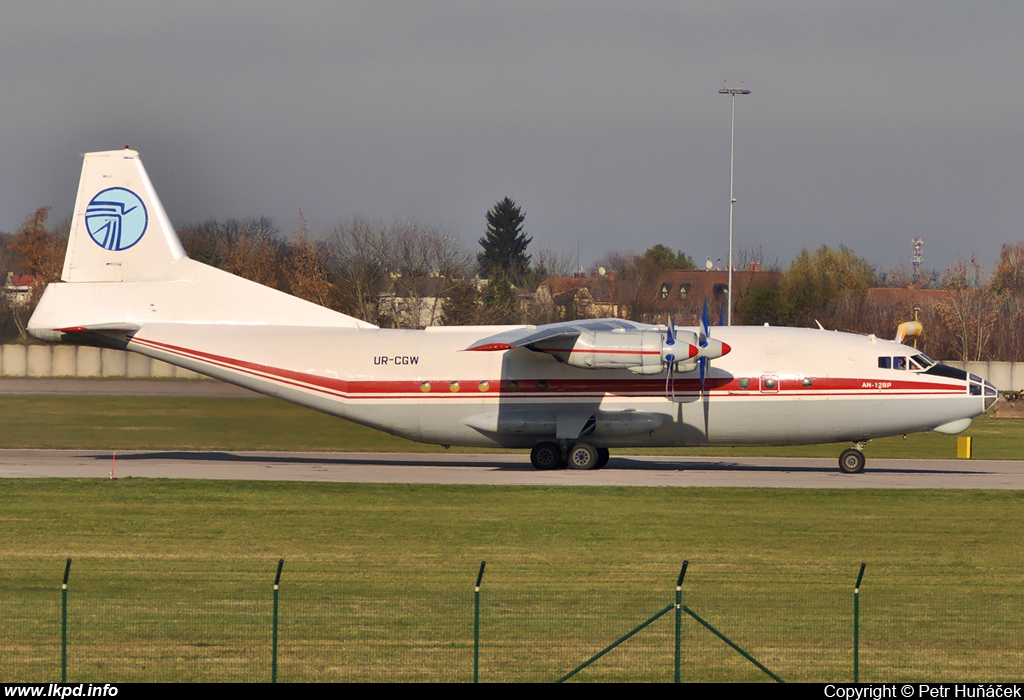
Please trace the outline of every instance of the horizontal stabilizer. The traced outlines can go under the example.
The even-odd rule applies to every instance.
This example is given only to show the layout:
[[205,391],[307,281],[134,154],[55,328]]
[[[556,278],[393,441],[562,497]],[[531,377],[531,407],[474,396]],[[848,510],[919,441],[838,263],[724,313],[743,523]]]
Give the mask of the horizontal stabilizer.
[[141,327],[137,324],[131,323],[111,323],[109,324],[93,324],[86,326],[76,326],[64,328],[58,328],[54,330],[64,333],[74,333],[97,332],[111,331],[126,332],[130,333],[138,331]]

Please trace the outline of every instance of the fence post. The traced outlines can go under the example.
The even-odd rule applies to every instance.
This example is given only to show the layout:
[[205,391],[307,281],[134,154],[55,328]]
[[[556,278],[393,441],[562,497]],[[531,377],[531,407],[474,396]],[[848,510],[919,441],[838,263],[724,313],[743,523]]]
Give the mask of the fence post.
[[69,556],[66,561],[66,565],[62,585],[62,609],[61,642],[62,650],[61,659],[61,683],[67,683],[67,593],[69,573],[72,560]]
[[859,683],[859,592],[866,565],[867,564],[862,562],[855,586],[854,595],[854,642],[853,657],[854,683]]
[[475,602],[474,625],[474,659],[473,680],[474,684],[479,682],[479,645],[480,637],[479,632],[480,610],[480,591],[482,579],[486,562],[481,561],[474,593]]
[[676,590],[675,617],[675,638],[674,683],[681,683],[680,669],[681,661],[681,635],[682,613],[682,593],[681,595],[683,581],[688,565],[688,560],[684,560],[677,582]]
[[271,682],[276,684],[277,672],[278,631],[279,591],[279,584],[284,562],[283,558],[278,561],[278,566],[273,588],[273,619],[272,642],[272,667]]

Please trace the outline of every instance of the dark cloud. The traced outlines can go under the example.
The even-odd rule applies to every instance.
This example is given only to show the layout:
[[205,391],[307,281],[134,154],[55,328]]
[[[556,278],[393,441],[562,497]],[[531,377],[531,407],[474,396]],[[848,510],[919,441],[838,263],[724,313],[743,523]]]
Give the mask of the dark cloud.
[[511,6],[464,2],[266,3],[240,2],[167,4],[42,2],[7,7],[0,29],[0,92],[7,108],[0,126],[0,228],[9,230],[38,205],[53,204],[59,217],[71,213],[80,151],[138,147],[173,221],[267,214],[288,230],[300,209],[320,227],[356,214],[374,218],[412,218],[449,228],[471,247],[482,232],[484,211],[508,195],[523,205],[535,243],[596,258],[608,249],[639,249],[661,241],[701,259],[725,257],[728,187],[729,100],[715,94],[723,79],[744,80],[755,93],[737,103],[737,245],[761,244],[785,263],[803,246],[845,243],[881,266],[909,260],[910,237],[923,236],[927,264],[945,267],[959,251],[993,261],[1001,242],[1018,239],[1022,96],[1011,88],[1024,53],[1018,34],[1024,7],[1005,3],[866,2],[818,3],[803,0],[778,3],[701,3],[521,2]]

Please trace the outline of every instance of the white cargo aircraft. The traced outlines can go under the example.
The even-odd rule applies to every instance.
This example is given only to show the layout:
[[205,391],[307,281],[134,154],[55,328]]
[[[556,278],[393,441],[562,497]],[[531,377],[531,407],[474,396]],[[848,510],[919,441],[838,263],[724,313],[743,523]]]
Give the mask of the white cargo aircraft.
[[864,468],[863,446],[869,439],[932,430],[952,434],[961,432],[996,401],[996,388],[974,375],[937,363],[905,345],[873,337],[808,329],[761,327],[725,327],[677,329],[613,319],[580,321],[539,326],[441,327],[413,330],[386,330],[188,259],[135,150],[86,153],[61,281],[48,286],[28,326],[32,335],[48,341],[101,343],[129,350],[269,395],[417,441],[439,444],[530,449],[535,468],[599,468],[607,462],[610,447],[783,445],[849,441],[855,445],[840,455],[840,470],[854,474]]

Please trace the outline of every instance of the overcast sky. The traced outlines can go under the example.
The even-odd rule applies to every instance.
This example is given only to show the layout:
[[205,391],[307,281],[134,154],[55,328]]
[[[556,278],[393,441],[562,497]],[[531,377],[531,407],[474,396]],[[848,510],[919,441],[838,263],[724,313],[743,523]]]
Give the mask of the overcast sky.
[[658,242],[683,250],[699,261],[727,257],[730,99],[716,93],[725,80],[754,92],[736,103],[736,246],[761,245],[785,266],[802,247],[845,244],[885,269],[910,261],[912,236],[924,238],[925,266],[942,268],[975,250],[990,268],[1002,243],[1023,238],[1024,96],[1017,84],[1024,69],[1024,3],[908,1],[656,2],[385,2],[96,2],[39,0],[6,4],[0,23],[0,229],[11,231],[37,206],[53,205],[55,219],[71,215],[83,152],[132,146],[139,152],[173,222],[268,215],[290,232],[300,209],[319,230],[356,215],[375,220],[411,219],[446,229],[475,251],[487,209],[507,195],[521,204],[534,245],[574,254],[579,244],[584,265],[610,250],[642,250]]

